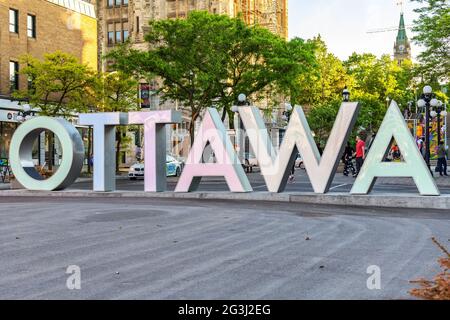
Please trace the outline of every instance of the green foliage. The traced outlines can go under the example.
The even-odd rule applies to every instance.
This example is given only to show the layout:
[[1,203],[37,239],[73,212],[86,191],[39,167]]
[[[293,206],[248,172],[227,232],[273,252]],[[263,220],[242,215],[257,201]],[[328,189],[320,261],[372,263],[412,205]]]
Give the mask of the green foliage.
[[450,5],[448,0],[411,0],[424,5],[414,11],[419,13],[419,18],[414,21],[414,26],[413,30],[416,34],[413,40],[425,49],[418,57],[420,64],[417,72],[423,77],[426,82],[438,82],[439,80],[448,82],[450,71]]
[[149,45],[148,51],[143,52],[126,47],[122,47],[112,52],[108,57],[115,62],[115,68],[144,78],[154,74],[162,80],[162,86],[160,90],[163,100],[179,101],[187,110],[191,118],[190,131],[193,132],[193,125],[205,108],[215,106],[224,109],[223,118],[240,93],[259,98],[269,91],[272,98],[277,93],[290,93],[295,90],[299,73],[307,71],[313,61],[312,48],[299,39],[295,39],[289,42],[258,26],[248,26],[239,18],[234,19],[224,15],[216,15],[203,12],[192,12],[187,19],[175,19],[151,21],[146,39]]
[[50,116],[59,116],[69,115],[84,109],[92,102],[90,92],[90,88],[95,82],[95,73],[87,66],[79,63],[77,58],[67,53],[57,52],[46,54],[42,61],[28,55],[21,58],[21,64],[26,66],[21,70],[21,74],[25,74],[32,84],[28,90],[14,92],[13,97],[27,100],[32,107],[41,109],[40,114]]
[[308,40],[307,43],[314,48],[314,52],[316,64],[312,66],[310,72],[305,72],[300,74],[299,83],[299,93],[295,96],[290,96],[293,103],[312,105],[322,104],[325,102],[332,101],[341,97],[343,88],[352,84],[352,79],[345,71],[343,64],[338,58],[331,53],[329,53],[327,48],[320,36],[312,40]]

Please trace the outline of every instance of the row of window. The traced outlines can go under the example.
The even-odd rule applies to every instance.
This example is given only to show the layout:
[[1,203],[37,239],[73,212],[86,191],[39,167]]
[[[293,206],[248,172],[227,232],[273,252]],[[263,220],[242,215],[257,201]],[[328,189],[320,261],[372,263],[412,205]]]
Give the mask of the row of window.
[[117,6],[115,7],[122,6],[127,6],[129,2],[128,0],[107,0],[107,6],[111,8],[112,7]]
[[[19,32],[19,11],[15,9],[9,9],[9,31],[12,33],[18,34]],[[36,16],[31,14],[27,14],[27,36],[30,38],[36,38]]]
[[120,43],[126,42],[129,36],[128,25],[128,21],[123,21],[125,22],[109,23],[108,22],[107,37],[108,45],[112,45]]
[[[12,61],[12,59],[9,63],[9,71],[10,89],[11,93],[15,91],[19,90],[19,63],[16,61]],[[31,78],[29,78],[28,81],[28,90],[32,89],[33,87],[33,82]]]

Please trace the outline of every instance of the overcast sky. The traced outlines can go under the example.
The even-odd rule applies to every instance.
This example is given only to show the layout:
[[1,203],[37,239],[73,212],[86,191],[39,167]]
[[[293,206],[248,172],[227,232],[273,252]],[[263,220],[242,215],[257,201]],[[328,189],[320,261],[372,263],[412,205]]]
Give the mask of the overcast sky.
[[[290,38],[297,37],[308,39],[313,37],[320,33],[328,46],[329,50],[340,58],[345,59],[354,52],[361,53],[369,52],[380,56],[387,53],[393,56],[393,47],[397,33],[395,31],[379,33],[365,33],[369,30],[381,28],[398,27],[400,12],[400,7],[396,5],[399,0],[289,0],[289,30]],[[412,9],[418,7],[417,3],[404,0],[404,7],[405,21],[406,25],[412,24],[417,15]],[[414,58],[420,49],[412,43],[412,54]],[[408,38],[412,38],[412,31],[407,29]]]

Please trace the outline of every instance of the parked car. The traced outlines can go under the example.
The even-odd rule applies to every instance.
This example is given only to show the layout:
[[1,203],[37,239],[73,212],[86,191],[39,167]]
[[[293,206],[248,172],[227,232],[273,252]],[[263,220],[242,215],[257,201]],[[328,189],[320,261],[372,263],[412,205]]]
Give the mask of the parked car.
[[[183,168],[184,163],[176,159],[172,156],[167,154],[166,159],[166,176],[180,176]],[[136,163],[129,167],[129,169],[128,176],[130,180],[135,180],[139,178],[144,178],[144,164],[142,163]]]
[[300,153],[298,153],[295,161],[295,167],[299,168],[304,169],[303,161],[301,156]]

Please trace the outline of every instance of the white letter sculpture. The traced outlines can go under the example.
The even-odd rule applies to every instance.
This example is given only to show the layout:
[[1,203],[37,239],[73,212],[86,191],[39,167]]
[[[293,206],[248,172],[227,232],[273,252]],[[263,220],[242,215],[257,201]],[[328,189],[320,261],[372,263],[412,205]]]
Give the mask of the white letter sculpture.
[[[376,181],[376,177],[412,177],[421,195],[438,195],[440,194],[435,182],[407,126],[402,114],[394,100],[392,101],[379,130],[361,169],[351,191],[351,194],[368,194],[371,190]],[[383,162],[392,141],[394,137],[403,157],[404,162]]]
[[94,146],[93,157],[93,167],[94,171],[93,178],[93,191],[114,191],[116,187],[115,172],[116,161],[115,157],[116,149],[115,151],[116,127],[118,125],[127,125],[127,114],[125,113],[113,112],[115,113],[104,113],[82,114],[79,115],[79,123],[82,125],[92,125],[93,127]]
[[[78,177],[82,169],[84,156],[84,147],[82,139],[77,129],[66,120],[41,116],[28,120],[19,126],[15,131],[11,141],[9,157],[12,170],[17,180],[26,188],[32,190],[43,190],[47,191],[60,190],[71,185]],[[62,147],[62,161],[57,171],[49,179],[44,179],[35,168],[32,155],[33,145],[38,136],[46,129],[53,132],[58,138]]]
[[291,118],[282,143],[278,153],[273,146],[258,107],[239,107],[239,113],[246,129],[249,140],[258,160],[261,172],[264,177],[269,192],[282,192],[285,188],[290,170],[294,163],[297,153],[300,152],[308,175],[315,193],[326,193],[329,189],[347,141],[356,120],[359,109],[359,103],[342,103],[322,157],[321,156],[316,145],[303,110],[300,106],[295,106],[292,112]]
[[[185,166],[175,190],[177,192],[188,192],[196,190],[203,176],[224,176],[231,192],[252,192],[251,186],[228,136],[224,126],[216,109],[212,108],[208,108],[205,114],[201,125],[196,136]],[[217,163],[201,163],[204,149],[208,142],[209,142]]]
[[146,192],[160,192],[166,190],[166,124],[175,123],[181,123],[181,113],[176,111],[168,110],[163,111],[137,112],[129,112],[129,124],[144,124],[144,165],[145,169],[144,174],[144,183]]

